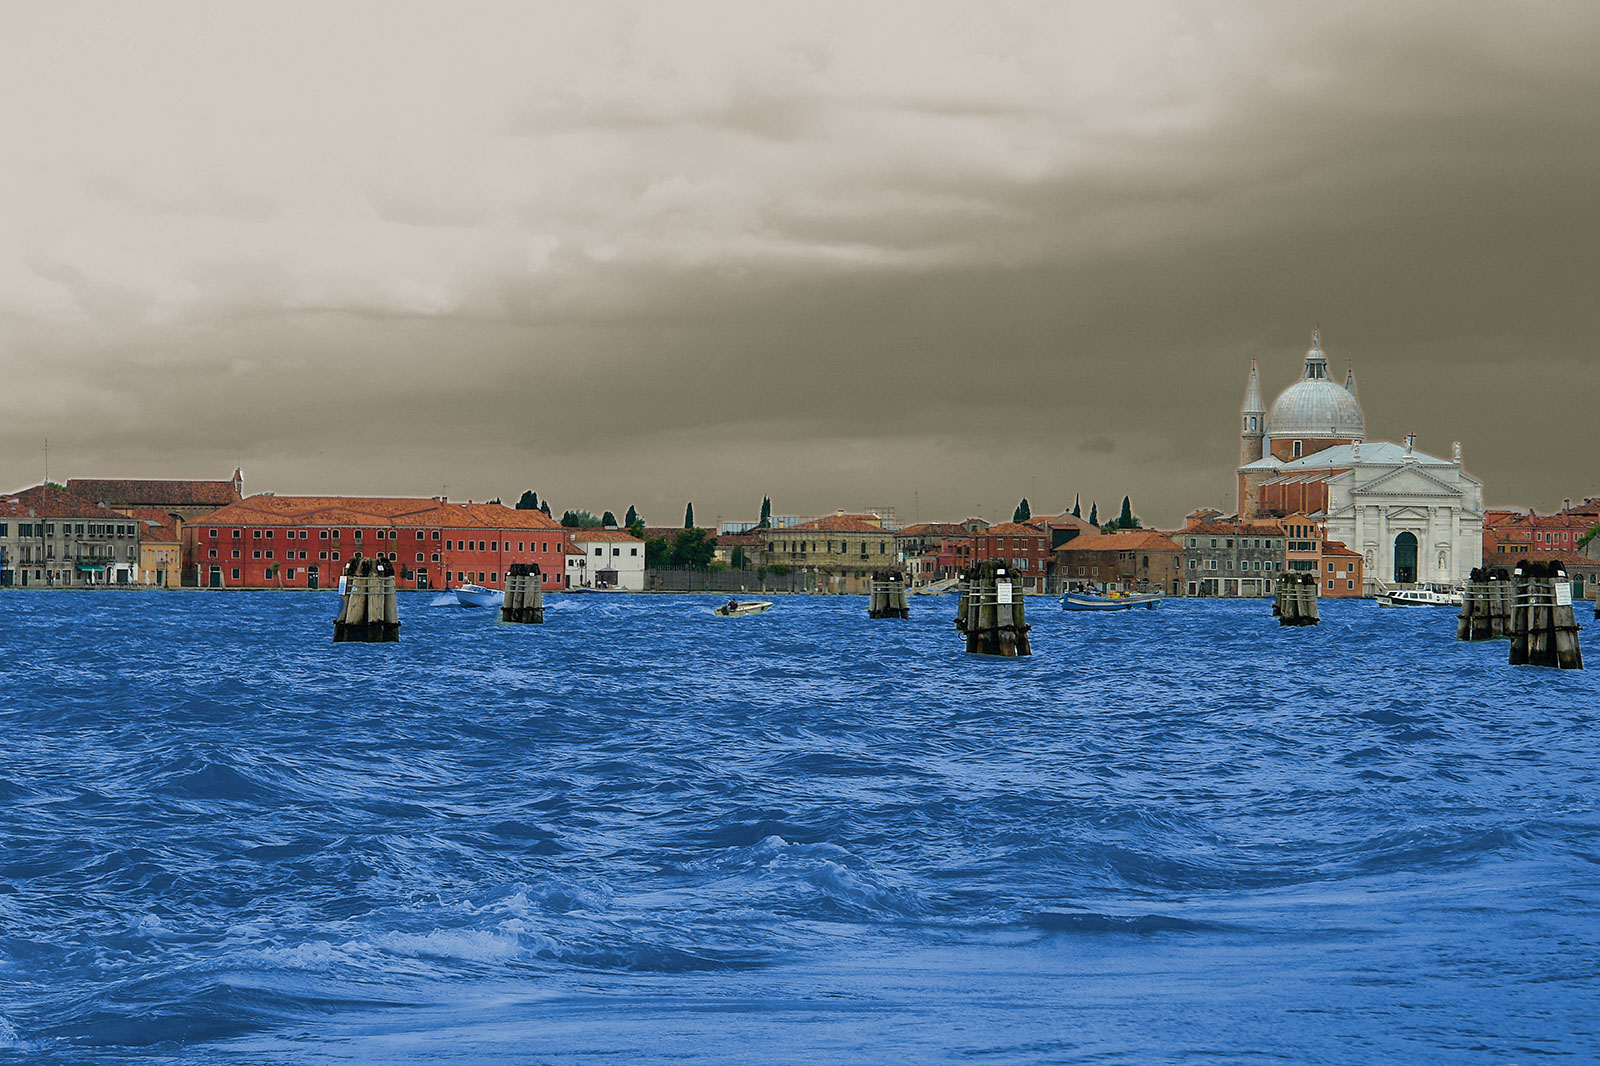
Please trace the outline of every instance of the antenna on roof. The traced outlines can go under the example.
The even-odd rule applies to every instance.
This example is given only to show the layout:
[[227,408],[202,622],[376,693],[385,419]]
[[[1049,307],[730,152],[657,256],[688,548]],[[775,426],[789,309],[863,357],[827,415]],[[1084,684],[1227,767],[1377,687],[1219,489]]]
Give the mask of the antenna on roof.
[[48,473],[48,452],[49,448],[47,435],[44,439],[44,482],[48,484],[49,480]]

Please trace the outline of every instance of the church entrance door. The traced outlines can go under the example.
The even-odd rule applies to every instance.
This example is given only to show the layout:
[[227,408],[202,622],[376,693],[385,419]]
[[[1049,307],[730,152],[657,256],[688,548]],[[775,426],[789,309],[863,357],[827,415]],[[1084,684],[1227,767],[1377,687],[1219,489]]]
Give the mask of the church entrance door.
[[1414,534],[1406,531],[1397,536],[1394,546],[1394,582],[1399,583],[1412,583],[1416,581],[1417,568],[1418,543]]

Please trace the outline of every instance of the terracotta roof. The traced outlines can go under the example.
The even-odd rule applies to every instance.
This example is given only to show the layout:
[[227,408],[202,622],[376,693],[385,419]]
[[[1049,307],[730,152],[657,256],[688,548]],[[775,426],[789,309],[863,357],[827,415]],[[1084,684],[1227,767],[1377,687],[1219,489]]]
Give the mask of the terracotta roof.
[[644,542],[621,529],[589,528],[575,528],[570,530],[570,539],[574,542],[627,542],[639,544]]
[[762,547],[765,543],[765,538],[759,533],[751,532],[740,534],[721,534],[717,536],[716,541],[718,547]]
[[231,480],[212,481],[103,479],[74,478],[68,480],[65,486],[68,492],[91,501],[117,505],[143,505],[157,507],[186,506],[222,506],[239,500]]
[[874,515],[871,519],[859,515],[843,514],[835,514],[814,519],[785,530],[769,530],[769,536],[790,532],[849,532],[882,533],[886,532]]
[[179,538],[179,521],[168,513],[158,508],[132,508],[129,515],[140,523],[140,540],[147,542],[177,542]]
[[13,493],[10,497],[21,509],[21,515],[25,517],[30,510],[37,517],[49,518],[76,517],[92,518],[121,517],[108,509],[77,495],[63,491],[47,484],[43,484]]
[[191,524],[346,526],[370,526],[546,530],[566,532],[558,523],[538,510],[518,510],[499,504],[455,504],[428,498],[304,496],[257,496],[253,496],[195,519]]
[[1238,536],[1285,536],[1282,528],[1275,523],[1251,522],[1211,522],[1198,524],[1178,531],[1173,535]]
[[1046,535],[1045,531],[1037,527],[1024,523],[1008,522],[988,527],[980,535],[986,536],[992,535],[1007,536],[1029,536],[1044,539]]
[[1080,516],[1075,516],[1068,512],[1053,516],[1036,516],[1028,520],[1028,524],[1047,529],[1056,528],[1076,528],[1082,531],[1094,531],[1099,528],[1092,524],[1086,519]]
[[896,531],[896,537],[967,537],[972,535],[970,531],[958,523],[939,523],[922,523],[904,527]]
[[1117,531],[1112,533],[1080,536],[1056,549],[1056,553],[1141,550],[1182,551],[1177,543],[1162,533],[1151,530]]
[[1343,542],[1329,541],[1323,543],[1321,554],[1325,557],[1330,556],[1351,557],[1359,559],[1363,557],[1361,553],[1346,546]]

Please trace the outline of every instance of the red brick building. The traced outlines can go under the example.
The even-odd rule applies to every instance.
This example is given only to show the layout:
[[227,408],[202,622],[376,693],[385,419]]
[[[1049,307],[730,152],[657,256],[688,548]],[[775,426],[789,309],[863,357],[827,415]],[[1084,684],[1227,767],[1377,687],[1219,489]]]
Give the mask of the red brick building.
[[563,587],[569,531],[538,510],[517,510],[498,504],[452,504],[442,499],[331,497],[254,496],[212,512],[183,525],[184,583],[227,588],[332,588],[352,556],[385,556],[394,562],[400,588],[442,588],[465,582],[500,586],[511,562],[538,563],[546,588]]
[[80,478],[69,479],[65,487],[68,492],[129,516],[137,509],[155,509],[185,521],[242,500],[242,473],[237,468],[231,480],[203,481],[187,480],[115,479]]
[[1006,564],[1032,592],[1045,592],[1051,558],[1049,532],[1031,524],[1010,522],[992,526],[971,535],[972,559],[974,563],[996,559]]

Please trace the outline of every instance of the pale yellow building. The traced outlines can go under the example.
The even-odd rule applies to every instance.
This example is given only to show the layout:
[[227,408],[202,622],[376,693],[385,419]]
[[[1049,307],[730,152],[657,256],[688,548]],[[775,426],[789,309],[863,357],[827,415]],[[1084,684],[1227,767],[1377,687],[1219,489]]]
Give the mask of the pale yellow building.
[[878,516],[841,513],[812,520],[789,528],[760,530],[766,542],[766,560],[768,564],[783,564],[793,569],[808,568],[840,573],[878,569],[894,565],[898,558],[894,533],[884,529]]

